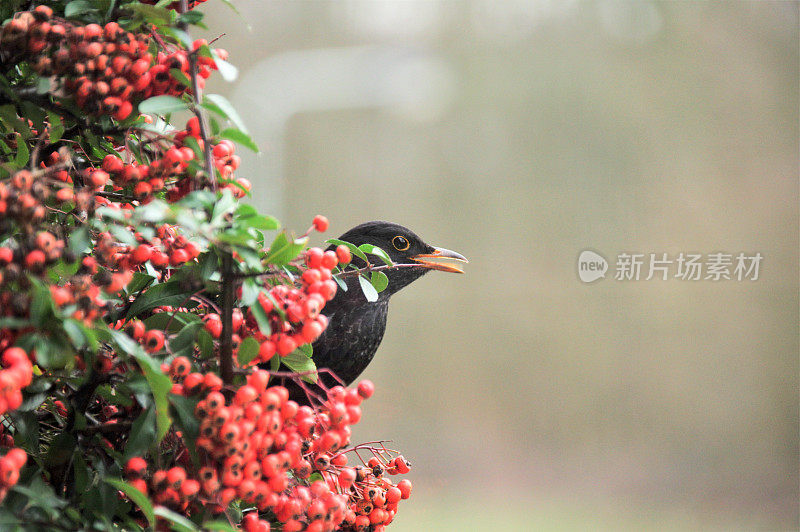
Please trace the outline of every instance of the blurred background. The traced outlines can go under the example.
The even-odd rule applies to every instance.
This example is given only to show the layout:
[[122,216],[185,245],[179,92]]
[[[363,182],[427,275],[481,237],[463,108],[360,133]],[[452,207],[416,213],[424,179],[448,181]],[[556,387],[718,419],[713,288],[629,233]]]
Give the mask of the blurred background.
[[[459,251],[471,260],[465,276],[432,273],[394,297],[384,344],[364,376],[378,384],[353,440],[390,439],[412,462],[413,497],[402,505],[392,531],[624,529],[789,530],[798,528],[798,166],[798,2],[447,1],[443,2],[292,2],[238,0],[239,16],[220,1],[206,3],[208,38],[227,33],[216,45],[228,49],[241,74],[235,83],[212,82],[210,88],[233,101],[263,151],[246,156],[238,175],[253,180],[253,203],[302,233],[317,212],[331,218],[330,238],[363,221],[382,218],[410,226],[428,242]],[[759,280],[755,281],[614,280],[614,259],[621,253],[762,253]],[[586,285],[577,278],[577,256],[589,247],[610,261],[608,277]]]

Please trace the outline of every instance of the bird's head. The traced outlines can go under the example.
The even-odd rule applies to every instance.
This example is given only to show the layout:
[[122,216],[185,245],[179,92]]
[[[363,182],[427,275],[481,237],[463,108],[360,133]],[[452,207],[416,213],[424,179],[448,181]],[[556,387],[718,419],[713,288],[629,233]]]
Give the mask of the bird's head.
[[[369,244],[379,247],[386,252],[397,267],[383,270],[389,279],[388,294],[395,293],[429,271],[434,270],[457,273],[463,273],[461,267],[452,261],[466,263],[468,259],[456,252],[427,244],[411,230],[397,224],[383,221],[371,221],[359,225],[344,233],[339,239],[356,245]],[[377,256],[368,254],[367,257],[373,266],[381,266],[385,263]],[[354,255],[353,259],[354,265],[361,267],[366,265]]]

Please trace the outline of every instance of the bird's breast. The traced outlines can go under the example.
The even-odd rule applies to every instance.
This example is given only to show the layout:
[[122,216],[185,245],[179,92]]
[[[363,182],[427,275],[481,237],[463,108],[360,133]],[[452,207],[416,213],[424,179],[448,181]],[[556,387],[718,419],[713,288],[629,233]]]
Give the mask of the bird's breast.
[[348,384],[357,378],[372,360],[382,340],[385,331],[388,312],[388,300],[380,300],[373,303],[334,305],[329,311],[329,323],[324,333],[314,344],[314,360],[318,368],[328,368]]

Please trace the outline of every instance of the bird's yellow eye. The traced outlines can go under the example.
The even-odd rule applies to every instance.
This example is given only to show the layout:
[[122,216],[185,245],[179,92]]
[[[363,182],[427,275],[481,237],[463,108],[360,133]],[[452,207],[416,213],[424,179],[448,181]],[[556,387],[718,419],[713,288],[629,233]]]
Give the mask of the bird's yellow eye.
[[399,251],[405,251],[410,247],[410,243],[405,237],[398,235],[393,238],[392,241],[393,246]]

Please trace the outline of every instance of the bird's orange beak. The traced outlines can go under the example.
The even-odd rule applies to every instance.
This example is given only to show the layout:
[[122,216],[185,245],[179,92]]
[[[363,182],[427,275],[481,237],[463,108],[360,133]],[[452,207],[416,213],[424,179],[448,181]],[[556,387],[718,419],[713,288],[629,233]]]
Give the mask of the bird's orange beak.
[[442,248],[435,247],[433,252],[425,254],[420,254],[410,258],[427,269],[456,273],[464,273],[460,265],[443,262],[438,262],[441,260],[451,260],[466,263],[470,262],[464,256],[456,252]]

